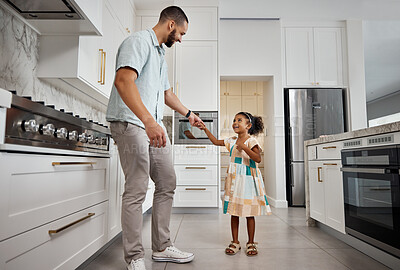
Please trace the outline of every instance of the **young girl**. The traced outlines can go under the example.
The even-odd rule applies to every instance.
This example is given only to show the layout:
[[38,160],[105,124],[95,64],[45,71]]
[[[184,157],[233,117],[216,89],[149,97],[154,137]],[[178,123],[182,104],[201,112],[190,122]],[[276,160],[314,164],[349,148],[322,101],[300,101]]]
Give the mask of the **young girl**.
[[246,245],[246,255],[251,256],[258,255],[257,242],[254,242],[255,226],[255,216],[271,214],[271,210],[266,198],[263,179],[257,164],[261,162],[261,148],[257,140],[252,135],[257,135],[263,131],[263,126],[262,117],[254,116],[246,112],[238,112],[233,121],[232,127],[237,136],[218,141],[203,124],[199,128],[204,131],[213,144],[219,146],[226,146],[230,154],[230,163],[225,184],[224,213],[231,213],[231,227],[233,240],[225,250],[226,255],[235,255],[241,248],[238,238],[239,221],[239,217],[247,217],[248,241]]

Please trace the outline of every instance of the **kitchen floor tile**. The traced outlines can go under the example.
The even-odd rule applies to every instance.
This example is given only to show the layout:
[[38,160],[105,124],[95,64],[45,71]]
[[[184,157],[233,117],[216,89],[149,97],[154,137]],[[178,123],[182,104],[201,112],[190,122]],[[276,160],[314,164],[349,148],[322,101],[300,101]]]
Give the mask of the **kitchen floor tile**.
[[[314,270],[339,270],[344,269],[359,270],[384,270],[388,268],[337,239],[327,234],[317,227],[307,227],[305,223],[305,208],[273,209],[273,215],[256,217],[256,231],[255,240],[259,242],[259,256],[249,257],[245,255],[245,245],[247,238],[246,218],[240,218],[239,239],[243,248],[238,254],[231,256],[224,254],[225,247],[231,242],[230,221],[230,215],[218,214],[172,214],[170,223],[171,239],[180,250],[192,252],[196,255],[194,261],[186,264],[164,263],[156,263],[151,260],[151,215],[145,213],[143,223],[143,242],[146,253],[145,257],[147,270],[195,270],[200,269],[219,270],[223,269],[270,270]],[[84,270],[126,269],[123,254],[122,241],[119,237],[115,242],[89,264]]]
[[350,247],[345,249],[326,249],[324,250],[348,267],[353,270],[385,270],[390,269],[379,262],[364,254]]

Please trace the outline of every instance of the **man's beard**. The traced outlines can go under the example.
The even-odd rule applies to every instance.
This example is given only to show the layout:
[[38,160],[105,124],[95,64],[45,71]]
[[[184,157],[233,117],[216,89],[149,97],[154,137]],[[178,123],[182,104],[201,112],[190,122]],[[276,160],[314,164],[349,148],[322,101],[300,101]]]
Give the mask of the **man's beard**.
[[172,46],[175,42],[176,40],[175,39],[176,29],[174,29],[168,36],[167,40],[164,44],[169,48],[172,47]]

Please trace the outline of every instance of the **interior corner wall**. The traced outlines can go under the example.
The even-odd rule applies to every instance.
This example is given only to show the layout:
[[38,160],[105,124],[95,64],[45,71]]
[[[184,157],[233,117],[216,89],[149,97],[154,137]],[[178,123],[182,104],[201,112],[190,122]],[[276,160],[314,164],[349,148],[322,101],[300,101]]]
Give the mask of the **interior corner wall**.
[[264,113],[265,125],[267,128],[267,135],[264,140],[264,162],[264,171],[267,196],[271,205],[275,207],[287,207],[285,187],[284,148],[284,120],[282,78],[281,35],[281,23],[277,20],[220,20],[219,43],[219,47],[222,48],[219,53],[220,59],[220,76],[264,76],[273,77],[267,84],[267,90],[264,90]]

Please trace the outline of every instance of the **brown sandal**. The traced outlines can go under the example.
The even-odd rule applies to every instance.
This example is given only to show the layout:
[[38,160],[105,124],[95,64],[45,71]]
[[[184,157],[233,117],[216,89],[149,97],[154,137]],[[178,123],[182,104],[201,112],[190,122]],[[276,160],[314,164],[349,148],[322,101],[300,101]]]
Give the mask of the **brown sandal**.
[[240,243],[234,243],[232,240],[231,242],[227,248],[225,250],[225,254],[230,255],[235,255],[240,249],[241,251],[241,248]]
[[257,245],[259,243],[255,242],[254,243],[250,243],[246,244],[246,255],[249,256],[256,256],[258,254]]

